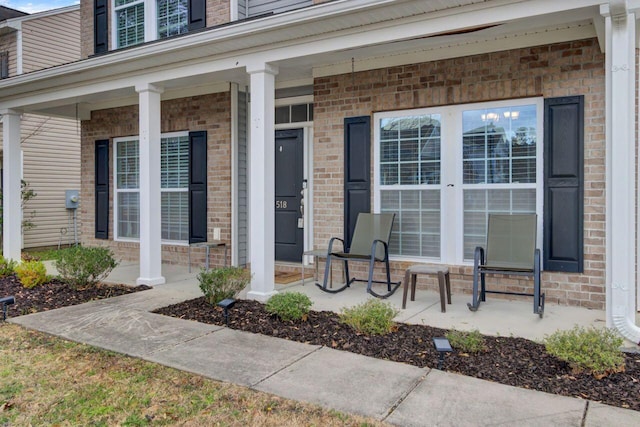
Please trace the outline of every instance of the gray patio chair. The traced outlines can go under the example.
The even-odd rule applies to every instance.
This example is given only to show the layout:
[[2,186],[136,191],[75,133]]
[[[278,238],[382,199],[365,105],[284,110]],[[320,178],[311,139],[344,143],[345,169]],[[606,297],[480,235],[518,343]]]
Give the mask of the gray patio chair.
[[[516,214],[512,215],[490,214],[489,217],[485,260],[485,250],[481,247],[476,247],[474,255],[473,297],[472,302],[467,304],[471,311],[476,311],[481,302],[486,301],[486,293],[521,295],[533,297],[533,312],[543,318],[545,294],[541,292],[541,285],[540,250],[536,248],[537,215],[533,214]],[[502,291],[490,291],[485,288],[485,274],[497,274],[529,276],[533,278],[533,294]]]
[[[388,247],[395,214],[380,214],[360,213],[357,219],[351,245],[345,252],[333,252],[333,243],[338,240],[345,244],[342,239],[335,237],[330,239],[327,255],[323,285],[315,283],[321,290],[331,293],[337,293],[343,291],[355,281],[367,282],[367,293],[379,298],[386,298],[392,295],[402,282],[391,282],[389,266]],[[334,259],[344,262],[344,269],[346,284],[340,288],[334,289],[327,288],[327,283],[331,268],[331,263]],[[369,266],[368,281],[349,277],[348,261],[368,262]],[[386,281],[377,281],[373,280],[374,269],[376,261],[384,263],[386,270]],[[383,283],[387,285],[387,293],[381,294],[376,293],[372,288],[372,283]]]

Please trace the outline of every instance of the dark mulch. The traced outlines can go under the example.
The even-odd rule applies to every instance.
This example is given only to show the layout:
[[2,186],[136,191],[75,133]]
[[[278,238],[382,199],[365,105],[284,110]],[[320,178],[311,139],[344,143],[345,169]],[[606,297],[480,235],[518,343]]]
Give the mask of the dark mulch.
[[0,297],[15,296],[15,304],[8,306],[8,317],[12,317],[79,304],[90,301],[107,298],[150,289],[150,287],[144,285],[133,287],[125,285],[114,285],[100,284],[86,289],[76,290],[64,283],[55,279],[47,283],[28,290],[22,286],[14,275],[0,279]]
[[[543,345],[522,338],[486,336],[487,351],[476,354],[462,354],[457,352],[447,355],[444,365],[445,370],[500,383],[562,395],[587,399],[625,408],[640,410],[640,354],[626,354],[626,372],[613,374],[599,380],[588,374],[573,374],[569,366],[546,353]],[[330,312],[311,312],[306,322],[284,322],[266,312],[263,304],[254,301],[240,300],[230,311],[230,328],[343,350],[378,358],[401,362],[421,367],[437,367],[437,353],[433,347],[432,337],[444,336],[446,330],[422,325],[398,324],[398,330],[384,336],[369,336],[358,334],[351,328],[340,323],[337,314]],[[159,309],[155,313],[212,324],[225,325],[222,309],[209,305],[202,297]]]

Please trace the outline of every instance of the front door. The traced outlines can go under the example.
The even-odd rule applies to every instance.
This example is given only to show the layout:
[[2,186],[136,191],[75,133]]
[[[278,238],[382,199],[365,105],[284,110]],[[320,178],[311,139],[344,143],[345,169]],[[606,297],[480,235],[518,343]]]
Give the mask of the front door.
[[302,262],[304,228],[303,211],[303,129],[294,129],[292,130],[277,130],[275,136],[275,144],[276,148],[275,161],[275,258],[279,261]]

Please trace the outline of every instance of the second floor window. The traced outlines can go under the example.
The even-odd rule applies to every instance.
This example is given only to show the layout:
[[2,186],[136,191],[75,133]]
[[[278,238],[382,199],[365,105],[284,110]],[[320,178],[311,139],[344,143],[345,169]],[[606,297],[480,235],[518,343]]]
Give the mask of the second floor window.
[[116,48],[122,48],[153,40],[182,34],[188,32],[188,9],[189,0],[114,0],[114,38],[116,42]]
[[188,31],[188,0],[157,0],[157,21],[158,39],[185,33]]
[[115,0],[115,9],[116,35],[117,47],[120,48],[129,46],[144,42],[145,40],[144,15],[144,0]]

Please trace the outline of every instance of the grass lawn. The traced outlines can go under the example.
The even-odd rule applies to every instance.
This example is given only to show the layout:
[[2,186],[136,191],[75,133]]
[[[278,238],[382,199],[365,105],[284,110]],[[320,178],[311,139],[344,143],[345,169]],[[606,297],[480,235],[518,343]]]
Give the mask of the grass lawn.
[[372,419],[349,415],[277,397],[238,386],[207,379],[203,377],[85,345],[78,344],[6,323],[0,323],[0,425],[46,425],[141,426],[145,425],[240,426],[380,426],[384,424]]

